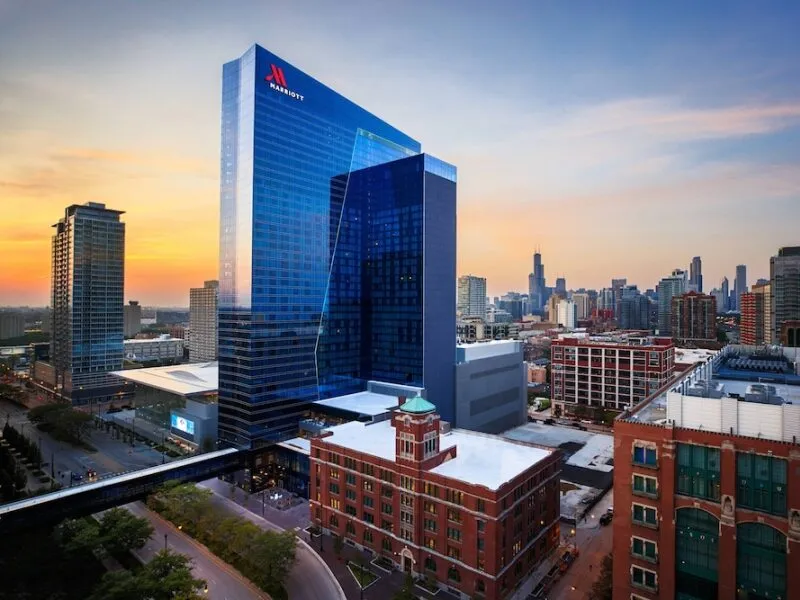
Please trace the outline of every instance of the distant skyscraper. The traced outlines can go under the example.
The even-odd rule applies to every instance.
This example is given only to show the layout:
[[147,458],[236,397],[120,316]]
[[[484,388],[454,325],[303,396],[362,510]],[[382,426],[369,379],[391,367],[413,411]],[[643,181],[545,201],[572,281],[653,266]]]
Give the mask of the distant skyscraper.
[[576,292],[572,294],[571,300],[575,303],[576,306],[577,320],[584,320],[589,317],[590,301],[590,297],[588,293],[582,292]]
[[219,282],[215,280],[204,281],[204,288],[190,288],[189,343],[189,360],[199,362],[216,360],[218,354],[217,350],[218,336],[218,308]]
[[713,296],[701,294],[692,291],[687,293],[673,296],[671,302],[671,334],[673,338],[682,342],[711,341],[716,340],[716,300]]
[[558,301],[557,310],[557,324],[567,329],[575,329],[576,325],[576,304],[570,300],[562,299]]
[[675,269],[670,277],[663,278],[659,283],[658,292],[658,335],[667,336],[671,335],[671,327],[672,297],[684,294],[687,288],[687,273],[679,269]]
[[746,265],[738,265],[736,268],[736,275],[734,285],[735,306],[734,309],[738,311],[740,310],[740,299],[741,295],[748,290],[747,284]]
[[780,340],[782,324],[787,321],[800,320],[800,246],[779,248],[778,255],[770,258],[771,309],[770,324],[772,342],[776,343]]
[[104,204],[90,202],[83,205],[72,205],[66,209],[64,218],[55,225],[56,232],[52,240],[52,334],[50,356],[54,368],[56,389],[75,404],[108,401],[123,388],[119,380],[109,372],[122,369],[124,324],[123,313],[125,225],[120,220],[121,211],[106,209]]
[[614,315],[616,319],[619,319],[619,305],[622,295],[622,290],[627,284],[627,278],[617,278],[611,280],[611,288],[613,295],[613,302],[608,308],[614,311]]
[[222,100],[219,339],[219,430],[222,441],[238,446],[262,447],[297,434],[298,424],[313,401],[348,392],[372,379],[421,387],[444,419],[453,422],[456,325],[456,168],[422,153],[418,142],[260,46],[253,46],[240,58],[223,65]]
[[555,293],[560,295],[565,296],[567,291],[566,286],[566,279],[562,277],[556,278]]
[[741,298],[740,343],[748,345],[759,345],[772,343],[772,330],[771,283],[755,284],[751,291],[743,293]]
[[529,276],[529,297],[532,309],[538,312],[542,310],[546,301],[546,286],[541,254],[537,251],[533,257],[533,271]]
[[458,278],[457,299],[457,311],[463,317],[474,316],[486,319],[486,278],[470,275],[465,275]]
[[690,267],[690,274],[689,283],[690,289],[699,293],[703,293],[703,287],[702,264],[701,257],[697,256],[692,259]]
[[650,330],[650,300],[639,292],[637,286],[633,285],[623,287],[619,307],[618,321],[620,329],[633,330]]
[[597,304],[597,308],[600,310],[615,310],[615,300],[614,296],[615,290],[611,288],[604,288],[598,293]]
[[730,294],[729,281],[727,277],[723,277],[720,288],[724,301],[723,306],[718,308],[719,312],[726,312],[731,309]]
[[713,288],[709,293],[714,296],[716,301],[717,313],[721,314],[725,312],[725,305],[727,301],[721,289],[717,288]]
[[124,337],[133,337],[140,332],[142,328],[141,326],[142,308],[138,301],[131,300],[128,304],[123,306],[124,324]]

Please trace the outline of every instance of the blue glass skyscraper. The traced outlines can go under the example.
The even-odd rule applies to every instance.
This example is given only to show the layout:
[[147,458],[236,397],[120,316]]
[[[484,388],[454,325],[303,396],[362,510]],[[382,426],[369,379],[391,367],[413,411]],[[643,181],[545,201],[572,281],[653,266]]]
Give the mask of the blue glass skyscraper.
[[[420,154],[419,143],[259,46],[253,46],[240,58],[223,67],[221,188],[219,332],[219,420],[221,440],[239,446],[261,446],[293,435],[310,401],[353,390],[370,378],[424,384],[432,401],[437,402],[436,379],[443,381],[440,403],[451,404],[456,319],[438,308],[438,294],[445,298],[441,305],[452,307],[455,294],[455,168]],[[430,275],[438,280],[452,270],[451,282],[426,285],[391,278]],[[429,241],[442,234],[439,263],[425,254],[426,227]],[[447,356],[447,366],[425,368],[429,351]],[[361,227],[373,246],[367,251],[350,226]],[[435,327],[449,337],[444,345],[430,347]],[[450,321],[439,326],[422,314],[435,301],[431,316]],[[342,334],[349,342],[359,338],[359,352],[342,345]],[[355,273],[371,282],[386,276],[383,282],[360,287]],[[345,298],[357,289],[359,302],[348,307]],[[395,255],[379,269],[373,265],[389,252]],[[343,334],[339,323],[346,318],[352,328]]]

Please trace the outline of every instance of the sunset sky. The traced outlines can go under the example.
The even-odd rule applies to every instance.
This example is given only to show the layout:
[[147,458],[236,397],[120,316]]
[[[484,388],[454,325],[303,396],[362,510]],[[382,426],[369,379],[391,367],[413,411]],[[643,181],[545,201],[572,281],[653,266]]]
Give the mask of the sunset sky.
[[800,3],[761,1],[622,2],[570,1],[308,1],[0,0],[0,305],[48,303],[51,228],[69,204],[96,201],[127,212],[126,297],[150,305],[188,305],[188,289],[217,276],[221,66],[257,42],[419,140],[424,150],[459,166],[459,272],[487,276],[490,295],[526,290],[532,251],[540,247],[549,284],[562,274],[571,288],[609,286],[611,277],[623,277],[645,289],[696,254],[703,257],[705,286],[709,290],[726,274],[732,281],[736,264],[747,264],[750,283],[769,274],[769,258],[781,245],[800,245]]

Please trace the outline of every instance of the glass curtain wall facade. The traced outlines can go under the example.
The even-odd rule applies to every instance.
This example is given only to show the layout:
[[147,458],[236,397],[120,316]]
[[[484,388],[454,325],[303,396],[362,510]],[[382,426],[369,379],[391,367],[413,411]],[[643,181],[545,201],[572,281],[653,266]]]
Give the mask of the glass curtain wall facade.
[[[317,356],[336,240],[352,172],[420,153],[419,143],[261,47],[253,45],[242,57],[223,66],[221,186],[219,331],[219,371],[220,439],[235,446],[258,447],[292,436],[309,402],[319,398],[319,372]],[[325,388],[326,395],[334,394],[335,388]]]
[[54,369],[56,390],[75,404],[110,401],[128,387],[108,372],[122,369],[123,359],[124,318],[123,313],[125,224],[120,221],[121,211],[107,209],[104,204],[90,202],[83,205],[72,205],[66,209],[64,218],[54,225],[56,231],[52,241],[51,305],[52,340],[50,354]]
[[[363,390],[370,379],[422,387],[445,420],[452,420],[454,412],[455,307],[447,300],[455,296],[456,195],[455,168],[430,156],[422,154],[355,171],[332,179],[332,214],[341,213],[340,222],[331,224],[330,234],[332,262],[318,353],[321,395],[326,397]],[[342,208],[337,207],[338,190],[346,186],[345,202]]]

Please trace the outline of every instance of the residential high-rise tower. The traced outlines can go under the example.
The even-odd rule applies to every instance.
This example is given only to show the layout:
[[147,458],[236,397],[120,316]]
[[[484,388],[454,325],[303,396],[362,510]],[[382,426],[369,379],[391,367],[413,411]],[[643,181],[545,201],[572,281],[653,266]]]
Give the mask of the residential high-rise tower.
[[124,388],[120,380],[109,372],[122,369],[124,324],[123,313],[125,225],[120,220],[121,211],[107,209],[104,204],[89,202],[82,205],[71,205],[66,209],[64,218],[54,225],[56,232],[52,239],[51,312],[52,334],[50,355],[54,372],[55,391],[76,404],[108,401]]
[[469,275],[465,275],[458,278],[457,299],[457,310],[460,316],[464,317],[471,316],[486,318],[486,278]]
[[800,246],[779,248],[778,255],[770,258],[771,314],[769,324],[771,332],[771,340],[776,343],[780,338],[782,324],[787,321],[800,320]]
[[662,336],[667,336],[671,335],[671,327],[672,297],[681,295],[687,291],[687,281],[686,272],[679,269],[675,269],[670,277],[663,278],[659,283],[658,292],[658,333]]
[[217,315],[218,309],[219,282],[215,280],[204,281],[204,288],[190,288],[189,343],[189,361],[215,361],[217,357],[218,323]]
[[691,291],[685,294],[673,296],[671,300],[671,331],[672,337],[683,342],[712,341],[716,340],[716,297]]

